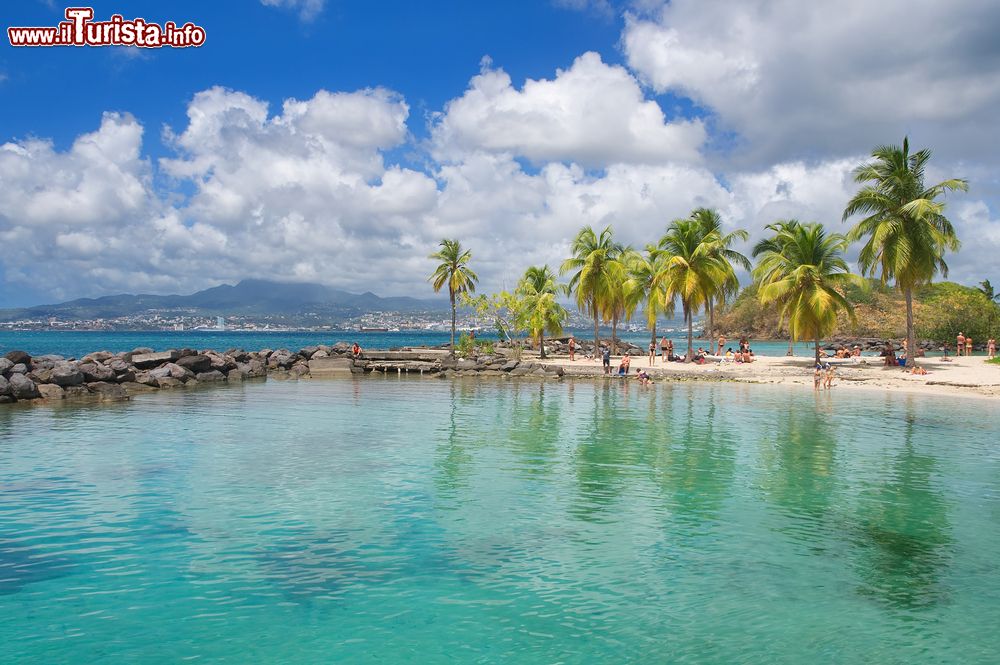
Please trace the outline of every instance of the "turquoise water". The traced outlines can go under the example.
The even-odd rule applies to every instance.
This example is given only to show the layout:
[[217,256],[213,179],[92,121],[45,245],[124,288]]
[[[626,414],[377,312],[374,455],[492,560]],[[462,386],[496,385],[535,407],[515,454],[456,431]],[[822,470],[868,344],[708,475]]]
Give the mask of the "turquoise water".
[[[373,332],[340,331],[320,332],[197,331],[0,331],[0,355],[14,349],[24,350],[34,355],[53,354],[79,358],[94,351],[105,350],[115,353],[127,351],[140,347],[149,347],[159,351],[175,348],[213,349],[219,351],[235,348],[250,350],[286,348],[295,351],[310,345],[333,344],[339,341],[357,342],[365,348],[385,349],[406,346],[433,346],[450,343],[450,333],[425,331]],[[765,355],[784,355],[787,349],[787,342],[756,342],[752,343],[756,352]],[[648,333],[620,333],[618,337],[646,348],[650,338]],[[678,348],[686,350],[686,335],[671,334]],[[812,354],[809,344],[797,344],[796,351],[797,355],[807,356]],[[593,331],[569,330],[582,339],[593,339]],[[695,346],[707,345],[706,340],[695,341]],[[480,338],[496,338],[488,333],[481,333]],[[610,337],[610,330],[602,331],[603,336]],[[739,343],[733,341],[734,349]]]
[[629,386],[584,382],[551,384],[368,377],[360,380],[251,383],[208,390],[157,393],[114,406],[8,407],[0,411],[0,633],[4,662],[71,663],[119,662],[568,663],[996,663],[1000,620],[1000,420],[991,402],[724,384]]

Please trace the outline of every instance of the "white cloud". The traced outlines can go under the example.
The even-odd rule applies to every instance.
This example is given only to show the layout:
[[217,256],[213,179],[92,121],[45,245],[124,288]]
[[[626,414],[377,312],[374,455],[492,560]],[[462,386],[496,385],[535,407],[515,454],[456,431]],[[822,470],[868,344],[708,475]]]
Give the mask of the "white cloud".
[[486,61],[480,74],[474,77],[465,93],[449,103],[433,125],[433,153],[440,160],[458,160],[464,153],[477,150],[514,154],[536,162],[563,161],[598,167],[620,162],[635,163],[700,162],[698,149],[705,140],[705,129],[699,120],[667,120],[658,104],[645,98],[636,80],[622,67],[605,64],[597,53],[589,52],[577,58],[569,69],[557,71],[554,79],[528,80],[520,90],[514,88],[509,75]]
[[805,3],[794,0],[749,0],[740,4],[715,0],[674,0],[651,14],[627,16],[623,42],[629,65],[657,91],[682,94],[709,108],[724,128],[739,134],[731,159],[761,165],[791,158],[837,156],[867,151],[872,145],[900,141],[907,132],[921,144],[935,145],[944,158],[991,156],[1000,145],[995,126],[995,110],[1000,102],[1000,49],[991,27],[1000,24],[1000,5],[964,0],[947,3],[914,3],[896,0],[874,3],[863,0],[833,3]]

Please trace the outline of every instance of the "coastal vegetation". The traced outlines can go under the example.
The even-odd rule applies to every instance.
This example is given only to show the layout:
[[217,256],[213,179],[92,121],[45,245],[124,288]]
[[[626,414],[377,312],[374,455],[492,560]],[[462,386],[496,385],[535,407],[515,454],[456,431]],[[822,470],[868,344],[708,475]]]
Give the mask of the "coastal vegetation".
[[[600,347],[600,323],[612,324],[611,353],[616,353],[617,326],[642,312],[654,344],[658,317],[672,317],[678,304],[687,328],[686,362],[693,358],[694,318],[703,313],[707,319],[703,334],[812,340],[817,343],[833,334],[887,338],[907,337],[909,348],[917,348],[917,336],[939,342],[949,341],[961,329],[983,341],[996,335],[1000,317],[999,297],[987,279],[976,289],[947,282],[932,284],[936,275],[948,276],[945,254],[961,247],[942,200],[945,193],[968,190],[966,180],[952,177],[932,185],[924,184],[930,150],[910,151],[907,137],[900,146],[876,146],[869,161],[857,167],[853,176],[861,188],[845,205],[842,222],[861,217],[845,234],[830,232],[821,223],[779,219],[765,227],[773,233],[753,248],[756,265],[732,246],[750,237],[745,228],[725,232],[719,211],[699,206],[686,217],[670,221],[661,238],[640,251],[617,241],[611,224],[599,231],[584,225],[571,241],[570,256],[560,264],[559,274],[570,278],[561,286],[547,266],[529,268],[513,293],[461,298],[463,304],[493,318],[502,338],[512,340],[515,333],[526,332],[537,342],[544,358],[544,334],[559,335],[567,315],[556,299],[561,291],[571,296],[579,310],[594,320],[594,350]],[[462,287],[451,293],[454,313],[455,293],[474,290],[475,276],[468,271],[469,252],[461,253],[457,241],[445,240],[434,258],[443,261],[434,273],[435,291],[460,272]],[[857,261],[861,275],[852,274],[846,258],[851,244],[862,242]],[[741,290],[736,269],[749,271],[754,281]]]

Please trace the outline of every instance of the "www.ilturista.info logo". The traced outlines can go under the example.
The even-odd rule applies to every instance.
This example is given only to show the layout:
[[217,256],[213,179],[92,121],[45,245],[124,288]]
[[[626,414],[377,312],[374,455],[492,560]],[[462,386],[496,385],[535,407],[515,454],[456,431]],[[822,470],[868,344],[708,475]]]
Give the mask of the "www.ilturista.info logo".
[[53,27],[7,27],[10,44],[15,47],[93,46],[131,46],[145,48],[173,47],[177,48],[198,47],[204,44],[206,37],[206,30],[190,22],[178,27],[175,22],[169,21],[162,25],[148,22],[142,18],[127,20],[118,14],[112,15],[108,21],[93,21],[94,11],[89,7],[70,7],[65,10],[66,20]]

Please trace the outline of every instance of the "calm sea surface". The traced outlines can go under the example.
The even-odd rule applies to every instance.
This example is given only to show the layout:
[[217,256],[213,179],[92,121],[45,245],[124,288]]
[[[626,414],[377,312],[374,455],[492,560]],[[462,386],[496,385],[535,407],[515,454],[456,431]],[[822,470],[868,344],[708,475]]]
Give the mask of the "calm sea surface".
[[[231,348],[250,350],[286,348],[295,351],[311,345],[358,341],[364,348],[379,349],[407,346],[433,346],[449,343],[449,332],[405,331],[388,333],[343,331],[321,332],[167,331],[131,332],[79,331],[0,331],[0,355],[14,349],[24,350],[34,355],[53,354],[79,358],[93,351],[106,350],[114,353],[128,351],[140,347],[149,347],[159,351],[175,348],[211,349],[222,351]],[[787,349],[787,342],[753,342],[754,351],[766,355],[784,355]],[[650,338],[648,333],[619,333],[619,337],[645,348]],[[686,348],[686,334],[670,331],[669,335],[680,349]],[[581,339],[594,339],[592,330],[570,330]],[[797,344],[796,354],[806,356],[812,353],[809,344]],[[480,339],[491,339],[496,337],[484,332]],[[708,345],[706,340],[695,341],[695,346]],[[610,330],[601,332],[605,338],[610,337]]]
[[650,389],[585,382],[552,384],[368,377],[363,379],[261,383],[144,395],[122,405],[0,408],[0,661],[17,663],[183,662],[326,663],[994,663],[1000,650],[1000,418],[990,402],[733,385],[657,385]]

